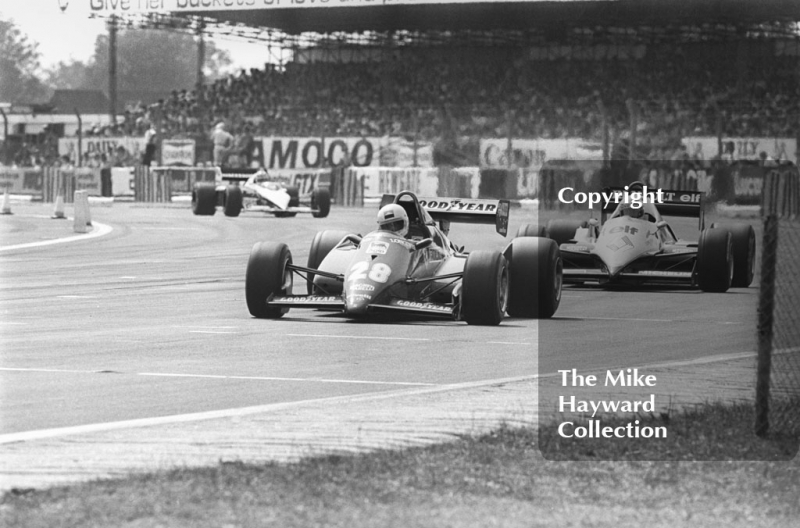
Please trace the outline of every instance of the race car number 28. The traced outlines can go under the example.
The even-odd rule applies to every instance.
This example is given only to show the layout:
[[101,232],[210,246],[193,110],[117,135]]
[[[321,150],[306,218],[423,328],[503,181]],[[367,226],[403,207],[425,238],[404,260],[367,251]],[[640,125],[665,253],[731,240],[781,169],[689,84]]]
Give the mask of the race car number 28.
[[390,267],[383,263],[376,263],[370,268],[370,262],[364,261],[354,263],[350,270],[348,281],[362,280],[366,278],[378,283],[387,283],[392,271]]

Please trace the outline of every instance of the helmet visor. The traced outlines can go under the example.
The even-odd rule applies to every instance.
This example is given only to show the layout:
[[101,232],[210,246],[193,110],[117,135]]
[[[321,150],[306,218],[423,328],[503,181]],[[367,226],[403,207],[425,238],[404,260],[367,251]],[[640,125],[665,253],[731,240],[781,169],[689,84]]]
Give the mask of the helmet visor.
[[398,232],[402,230],[404,226],[404,219],[398,219],[396,220],[388,221],[380,225],[380,229],[394,232]]

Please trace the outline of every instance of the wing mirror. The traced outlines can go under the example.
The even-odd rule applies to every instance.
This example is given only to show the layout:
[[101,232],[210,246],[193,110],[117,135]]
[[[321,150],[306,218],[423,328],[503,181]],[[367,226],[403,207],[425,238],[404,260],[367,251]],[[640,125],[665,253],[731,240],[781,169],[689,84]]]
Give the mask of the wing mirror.
[[423,249],[429,247],[433,242],[434,241],[430,238],[425,238],[415,243],[415,245],[414,249],[417,250]]
[[588,225],[594,227],[598,226],[599,224],[599,223],[598,219],[594,218],[590,218],[588,221]]
[[659,229],[661,229],[667,226],[668,225],[666,221],[662,220],[660,220],[656,223],[656,227]]

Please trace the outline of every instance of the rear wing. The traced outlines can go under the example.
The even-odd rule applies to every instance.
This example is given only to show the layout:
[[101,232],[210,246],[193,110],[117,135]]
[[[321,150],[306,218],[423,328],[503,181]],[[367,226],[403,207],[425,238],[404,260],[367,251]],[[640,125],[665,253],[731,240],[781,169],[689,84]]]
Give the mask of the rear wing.
[[[698,191],[672,190],[665,190],[661,189],[663,202],[654,201],[654,204],[659,213],[663,216],[690,217],[699,219],[700,230],[704,228],[704,203],[705,193]],[[614,193],[614,198],[605,203],[602,210],[603,216],[613,212],[621,201],[624,195],[624,188],[607,188],[602,191],[608,193]],[[655,192],[648,191],[648,201],[650,198],[650,194],[656,195]]]
[[[510,204],[508,200],[458,198],[427,198],[419,197],[418,201],[420,206],[437,222],[480,224],[494,224],[497,232],[503,236],[507,236],[509,218]],[[395,195],[389,194],[384,194],[381,201],[381,206],[394,202]]]
[[217,182],[223,181],[240,182],[245,182],[253,175],[263,170],[259,168],[228,168],[216,167],[216,178]]

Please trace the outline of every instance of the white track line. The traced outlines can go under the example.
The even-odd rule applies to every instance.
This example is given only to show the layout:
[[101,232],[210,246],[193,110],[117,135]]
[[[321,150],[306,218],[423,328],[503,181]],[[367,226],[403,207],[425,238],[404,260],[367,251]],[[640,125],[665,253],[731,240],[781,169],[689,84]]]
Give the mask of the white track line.
[[0,247],[0,251],[6,251],[30,248],[34,248],[56,244],[85,240],[103,236],[113,231],[112,227],[108,225],[92,221],[93,228],[91,232],[67,237],[28,243]]
[[[264,376],[223,375],[178,373],[140,372],[135,372],[128,375],[149,377],[215,379],[247,380],[262,381],[284,381],[303,382],[345,384],[384,385],[413,386],[440,386],[441,384],[418,382],[406,382],[371,380],[332,379],[312,377],[308,378]],[[0,367],[0,371],[44,373],[91,374],[109,373],[118,374],[127,374],[124,372],[117,371],[97,370],[52,369],[44,368]]]
[[[78,426],[30,431],[0,435],[0,444],[4,444],[73,435],[141,427],[229,418],[277,411],[309,404],[324,403],[345,403],[363,401],[370,401],[451,391],[535,380],[560,376],[558,372],[455,384],[401,389],[391,391],[305,400],[290,402],[178,415],[93,424]],[[657,364],[644,365],[637,368],[666,368],[743,359],[756,356],[757,352],[743,352],[702,358]]]
[[359,339],[391,340],[414,341],[432,341],[432,339],[426,338],[412,338],[396,337],[374,336],[337,335],[321,334],[298,334],[290,333],[284,335],[294,337],[309,337],[332,338]]

